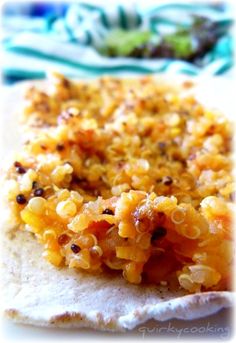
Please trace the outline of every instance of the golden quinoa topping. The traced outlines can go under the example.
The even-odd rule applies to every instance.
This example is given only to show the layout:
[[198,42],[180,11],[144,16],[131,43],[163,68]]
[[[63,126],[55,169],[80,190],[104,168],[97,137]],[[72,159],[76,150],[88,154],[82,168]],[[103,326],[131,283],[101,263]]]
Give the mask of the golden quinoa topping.
[[230,269],[232,262],[232,195],[235,189],[231,169],[230,151],[232,136],[230,123],[222,116],[205,108],[192,96],[185,94],[183,86],[174,87],[150,77],[131,79],[102,78],[94,81],[84,82],[69,81],[59,74],[55,74],[43,90],[38,87],[30,88],[26,94],[27,104],[24,110],[23,120],[26,131],[30,132],[29,138],[8,173],[8,200],[19,225],[32,232],[44,248],[43,256],[54,265],[82,269],[95,274],[108,268],[121,271],[125,279],[132,283],[139,283],[143,280],[160,284],[176,282],[187,291],[224,290],[229,287]]

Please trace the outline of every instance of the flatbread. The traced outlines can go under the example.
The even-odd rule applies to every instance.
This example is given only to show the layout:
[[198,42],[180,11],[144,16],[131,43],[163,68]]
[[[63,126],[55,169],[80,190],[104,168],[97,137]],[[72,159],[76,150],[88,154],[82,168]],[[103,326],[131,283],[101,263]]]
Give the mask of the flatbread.
[[17,322],[31,324],[39,326],[71,328],[76,327],[87,327],[101,330],[120,331],[133,328],[150,319],[162,321],[173,318],[186,319],[194,319],[212,314],[224,308],[232,305],[233,296],[231,292],[208,292],[199,294],[187,295],[181,290],[169,290],[165,287],[128,284],[121,276],[113,275],[92,275],[65,268],[57,269],[41,257],[42,248],[33,237],[31,233],[17,231],[9,233],[5,231],[2,241],[2,275],[3,279],[2,286],[3,302],[5,315]]
[[[150,319],[162,321],[174,318],[185,319],[189,320],[210,315],[224,308],[232,306],[233,302],[233,292],[207,292],[199,294],[187,295],[184,291],[179,289],[174,291],[162,286],[133,285],[126,282],[120,275],[112,274],[104,274],[94,275],[66,268],[55,268],[42,258],[42,248],[30,233],[16,230],[2,222],[1,226],[2,260],[1,272],[3,307],[4,314],[15,322],[50,327],[77,328],[84,327],[102,330],[117,331],[131,330],[138,325]],[[19,94],[20,86],[14,89],[15,95]]]

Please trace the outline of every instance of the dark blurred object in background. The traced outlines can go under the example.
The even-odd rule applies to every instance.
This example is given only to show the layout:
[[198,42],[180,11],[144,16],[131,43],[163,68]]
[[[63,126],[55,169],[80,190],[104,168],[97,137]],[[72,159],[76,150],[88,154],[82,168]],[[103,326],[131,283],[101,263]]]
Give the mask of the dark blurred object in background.
[[58,2],[33,2],[27,1],[25,2],[18,1],[14,2],[9,2],[4,4],[2,8],[3,15],[15,15],[36,16],[42,16],[49,15],[51,14],[60,16],[65,14],[66,11],[69,5],[69,3],[57,1]]

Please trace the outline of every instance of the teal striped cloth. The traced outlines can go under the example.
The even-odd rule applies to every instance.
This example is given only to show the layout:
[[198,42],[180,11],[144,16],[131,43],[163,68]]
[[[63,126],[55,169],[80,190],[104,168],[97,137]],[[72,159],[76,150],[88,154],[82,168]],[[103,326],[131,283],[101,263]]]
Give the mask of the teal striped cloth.
[[233,66],[232,38],[230,34],[223,36],[218,42],[212,51],[204,57],[204,67],[200,68],[190,63],[178,60],[158,59],[111,58],[99,55],[94,46],[101,42],[109,30],[117,27],[126,29],[133,28],[149,29],[155,32],[170,32],[182,25],[186,27],[191,26],[193,14],[207,16],[222,26],[232,24],[231,9],[227,6],[213,6],[209,4],[178,2],[159,2],[154,5],[145,5],[145,1],[139,2],[134,6],[127,1],[128,5],[111,5],[101,6],[78,2],[70,6],[65,16],[60,18],[55,17],[45,18],[36,29],[25,20],[26,31],[22,22],[22,32],[6,38],[3,42],[3,75],[27,78],[43,78],[50,70],[58,70],[66,75],[73,77],[81,77],[99,75],[106,73],[114,74],[131,73],[156,73],[160,72],[181,73],[192,75],[202,74],[215,75],[221,74]]

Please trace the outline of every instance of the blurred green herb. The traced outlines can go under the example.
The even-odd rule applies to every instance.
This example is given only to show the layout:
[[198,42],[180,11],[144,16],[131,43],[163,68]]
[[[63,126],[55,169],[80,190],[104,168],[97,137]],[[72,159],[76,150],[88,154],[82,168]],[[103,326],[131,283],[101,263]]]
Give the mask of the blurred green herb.
[[151,32],[147,31],[133,30],[127,31],[119,29],[110,32],[107,36],[105,40],[103,49],[101,50],[110,56],[129,56],[135,48],[148,42],[152,36]]
[[181,27],[177,28],[175,32],[168,34],[158,35],[149,31],[133,30],[127,31],[120,29],[115,29],[108,33],[102,45],[97,50],[102,54],[111,57],[122,57],[145,58],[161,58],[180,59],[199,64],[200,59],[215,46],[219,39],[228,31],[230,24],[221,22],[215,22],[205,17],[195,16],[193,18],[193,22],[188,29]]

